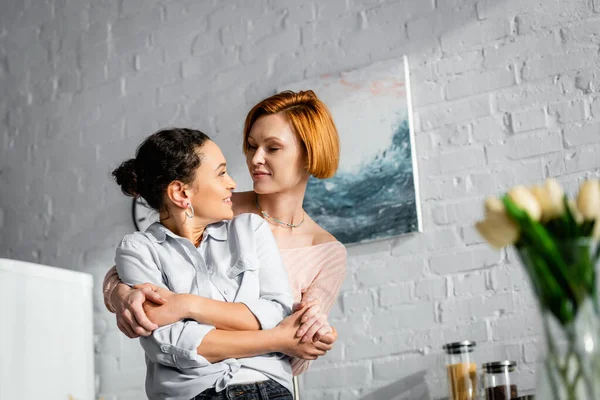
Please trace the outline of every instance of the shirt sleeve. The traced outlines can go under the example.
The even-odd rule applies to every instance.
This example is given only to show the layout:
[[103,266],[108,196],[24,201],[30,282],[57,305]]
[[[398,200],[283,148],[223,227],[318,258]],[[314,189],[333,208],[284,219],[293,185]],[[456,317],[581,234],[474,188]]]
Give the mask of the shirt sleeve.
[[154,249],[152,249],[152,244],[149,239],[140,234],[133,234],[125,237],[117,249],[115,259],[115,265],[118,276],[122,282],[130,286],[149,282],[161,287],[167,288],[163,280],[161,271],[159,267],[159,261]]
[[256,252],[259,265],[258,268],[260,291],[259,299],[243,302],[257,318],[263,330],[274,328],[286,317],[290,315],[293,299],[287,273],[273,235],[267,224],[261,219],[257,217],[259,224],[255,231]]
[[[140,343],[146,354],[152,361],[184,371],[188,369],[206,366],[212,364],[203,357],[197,354],[197,348],[201,343],[205,335],[212,330],[214,326],[199,323],[195,321],[185,320],[161,327],[155,330],[150,337],[140,337]],[[162,287],[167,287],[162,279],[162,274],[158,266],[158,258],[152,249],[152,245],[146,236],[126,236],[117,249],[115,260],[117,273],[123,282],[131,286],[137,284],[149,282]]]
[[209,325],[203,324],[190,320],[185,320],[161,327],[153,331],[152,335],[148,337],[140,337],[140,343],[146,354],[153,362],[165,365],[183,371],[207,366],[212,364],[205,358],[197,353],[197,349],[204,338],[214,327]]
[[111,297],[113,292],[116,288],[120,281],[119,277],[117,273],[116,267],[113,266],[106,274],[103,283],[103,295],[105,307],[111,312],[115,314],[116,310],[111,301]]
[[[304,294],[302,300],[307,301],[319,301],[321,309],[324,313],[328,315],[338,297],[340,289],[344,281],[346,275],[347,253],[345,248],[342,244],[330,253],[323,261],[320,271],[311,283]],[[304,372],[309,368],[311,361],[298,358],[292,358],[291,363],[293,375],[298,375]]]

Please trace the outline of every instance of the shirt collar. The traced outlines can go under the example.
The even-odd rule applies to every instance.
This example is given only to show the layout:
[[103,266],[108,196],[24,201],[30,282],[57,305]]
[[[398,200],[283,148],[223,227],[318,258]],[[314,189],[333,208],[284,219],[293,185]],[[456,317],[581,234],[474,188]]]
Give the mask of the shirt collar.
[[155,222],[147,228],[145,232],[150,238],[154,239],[158,243],[163,243],[166,239],[166,235],[169,234],[173,235],[171,231],[170,231],[159,222]]
[[[183,238],[177,235],[172,232],[159,222],[155,222],[147,228],[146,233],[159,244],[165,241],[167,236],[169,236],[175,239],[181,239]],[[227,240],[227,227],[225,222],[221,221],[213,224],[208,225],[205,230],[205,234],[211,237],[216,240],[223,241]]]
[[227,240],[227,225],[225,221],[221,221],[216,223],[208,225],[205,230],[206,235],[210,236],[214,239],[221,241]]

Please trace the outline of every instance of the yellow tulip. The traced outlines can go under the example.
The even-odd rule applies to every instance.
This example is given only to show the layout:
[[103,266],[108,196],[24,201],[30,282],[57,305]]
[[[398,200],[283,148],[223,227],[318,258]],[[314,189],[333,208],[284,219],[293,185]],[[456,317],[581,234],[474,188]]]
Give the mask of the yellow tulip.
[[577,207],[576,203],[573,199],[569,199],[568,202],[569,208],[574,219],[577,224],[581,224],[585,221],[583,216]]
[[517,185],[511,189],[508,193],[509,198],[521,209],[527,213],[531,219],[535,221],[539,221],[541,217],[542,213],[542,209],[540,204],[530,190],[526,187],[522,185]]
[[494,247],[498,249],[515,243],[519,236],[519,229],[516,223],[510,219],[506,213],[502,201],[493,197],[488,197],[485,202],[485,211],[486,215],[484,220],[477,222],[475,226],[480,235]]
[[541,217],[542,221],[548,221],[552,219],[560,217],[565,212],[564,203],[564,193],[558,182],[554,179],[547,179],[542,187],[537,185],[531,188],[531,192],[541,206],[542,213]]
[[585,220],[592,220],[597,218],[600,214],[600,181],[593,179],[585,181],[581,186],[577,199],[577,207]]
[[505,214],[506,212],[504,204],[501,200],[495,197],[487,197],[485,200],[484,206],[485,212],[486,217],[491,215],[494,214]]

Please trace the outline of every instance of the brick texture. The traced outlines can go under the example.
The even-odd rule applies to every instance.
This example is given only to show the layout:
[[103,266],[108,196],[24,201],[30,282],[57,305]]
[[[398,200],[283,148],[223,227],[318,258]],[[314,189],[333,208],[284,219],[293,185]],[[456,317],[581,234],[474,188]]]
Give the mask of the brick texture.
[[[0,256],[47,264],[93,273],[95,280],[97,398],[124,400],[144,398],[144,363],[138,343],[121,335],[102,303],[99,288],[104,273],[113,263],[114,247],[131,229],[128,203],[108,177],[112,168],[132,154],[142,138],[161,126],[194,126],[211,133],[229,159],[238,158],[243,119],[249,108],[280,85],[407,54],[411,63],[417,161],[420,171],[424,233],[349,248],[348,277],[330,318],[341,334],[334,351],[316,362],[301,380],[303,399],[364,399],[421,371],[431,398],[444,396],[445,379],[441,346],[448,341],[471,339],[480,342],[480,362],[508,356],[520,364],[522,391],[535,386],[533,371],[539,359],[539,326],[526,277],[515,260],[484,245],[471,226],[482,214],[482,199],[518,183],[532,183],[553,175],[572,190],[581,176],[600,174],[600,89],[597,46],[600,1],[524,0],[405,0],[243,1],[133,0],[29,1],[3,0],[0,9]],[[250,181],[243,165],[232,169],[241,189],[249,189]]]

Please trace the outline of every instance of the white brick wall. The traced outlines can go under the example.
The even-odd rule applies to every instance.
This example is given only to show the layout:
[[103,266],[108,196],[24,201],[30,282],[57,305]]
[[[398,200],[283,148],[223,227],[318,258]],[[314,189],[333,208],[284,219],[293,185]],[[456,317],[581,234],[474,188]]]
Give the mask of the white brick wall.
[[[534,387],[534,364],[539,358],[537,316],[525,276],[510,252],[495,253],[486,247],[471,226],[481,213],[481,200],[516,183],[532,183],[553,175],[572,191],[583,176],[598,175],[600,164],[600,88],[597,43],[600,21],[599,0],[409,0],[245,1],[135,0],[39,1],[3,0],[0,6],[0,256],[92,272],[98,285],[112,261],[116,241],[131,230],[128,203],[109,179],[109,171],[151,131],[165,125],[196,126],[215,136],[229,158],[239,157],[239,136],[244,115],[255,102],[272,93],[278,85],[408,54],[411,63],[424,233],[349,248],[348,277],[332,315],[341,337],[331,354],[315,363],[302,380],[304,399],[358,399],[422,370],[433,398],[445,394],[441,344],[469,338],[480,342],[480,361],[509,357],[520,363],[519,383],[524,390]],[[95,306],[98,395],[110,400],[143,399],[143,360],[138,344],[118,333],[113,316],[104,310],[98,287]],[[243,165],[231,172],[242,182],[246,174]]]

